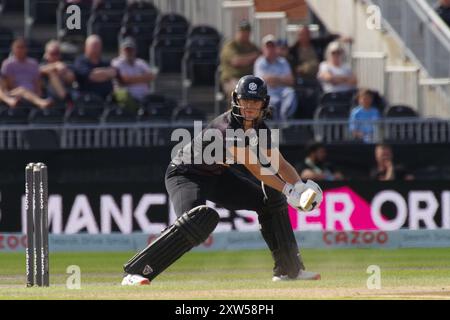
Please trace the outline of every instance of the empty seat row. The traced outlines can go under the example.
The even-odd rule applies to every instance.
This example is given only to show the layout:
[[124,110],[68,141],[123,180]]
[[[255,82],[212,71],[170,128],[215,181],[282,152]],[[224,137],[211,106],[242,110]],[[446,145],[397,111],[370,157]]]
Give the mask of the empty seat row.
[[176,102],[161,95],[152,95],[142,107],[135,112],[125,109],[114,104],[106,104],[100,99],[94,96],[88,95],[84,95],[74,102],[73,106],[69,107],[58,105],[43,110],[27,105],[22,105],[15,108],[9,108],[0,104],[0,124],[22,125],[30,123],[37,124],[60,124],[64,123],[79,124],[96,124],[100,122],[109,123],[155,122],[205,120],[205,114],[198,110],[189,106],[185,106],[177,107]]

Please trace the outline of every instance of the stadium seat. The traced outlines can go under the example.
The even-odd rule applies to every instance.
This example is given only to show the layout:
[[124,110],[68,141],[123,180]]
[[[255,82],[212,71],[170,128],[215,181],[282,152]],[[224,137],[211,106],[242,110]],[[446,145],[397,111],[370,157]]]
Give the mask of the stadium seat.
[[348,119],[349,117],[349,109],[347,105],[323,105],[325,106],[320,106],[316,111],[314,117],[314,119],[319,120],[331,120]]
[[394,105],[387,108],[385,116],[388,118],[414,118],[418,117],[418,116],[417,112],[413,110],[410,106],[400,105]]
[[123,12],[117,12],[100,11],[93,13],[89,19],[88,26],[88,34],[96,34],[102,38],[103,45],[106,50],[116,50],[118,42],[118,37],[121,27],[121,23],[123,15]]
[[64,106],[54,106],[47,109],[40,109],[36,108],[32,109],[29,115],[29,123],[38,124],[62,124],[65,118],[66,110]]
[[167,38],[159,38],[154,40],[153,45],[154,57],[155,65],[158,66],[161,73],[180,73],[181,69],[181,64],[183,56],[186,39],[184,38],[173,38],[169,37]]
[[322,88],[319,82],[315,80],[306,80],[301,78],[297,78],[295,88],[297,96],[298,103],[298,107],[294,117],[298,119],[313,119],[319,104],[319,100],[322,95]]
[[103,115],[103,121],[106,123],[129,123],[136,122],[136,117],[137,117],[136,113],[132,112],[121,107],[116,105],[113,105],[108,107]]
[[17,125],[24,124],[28,124],[28,119],[30,112],[33,108],[32,106],[22,105],[24,106],[19,106],[15,108],[9,108],[8,106],[4,105],[0,105],[0,123],[3,124],[13,124]]
[[162,106],[152,106],[148,105],[150,106],[145,106],[139,109],[137,113],[137,120],[140,122],[170,122],[171,120],[173,109]]
[[340,92],[326,93],[321,97],[320,102],[319,101],[320,106],[346,106],[349,110],[352,104],[352,100],[355,93],[354,91],[346,91],[344,92]]
[[6,27],[0,27],[0,62],[7,58],[9,54],[11,45],[14,39],[14,34],[12,30]]
[[202,121],[206,120],[206,114],[202,111],[192,107],[193,106],[186,105],[188,106],[181,106],[175,109],[173,113],[172,120],[177,122],[192,121]]
[[34,24],[44,24],[48,25],[49,24],[54,25],[56,21],[56,17],[55,13],[58,7],[58,0],[36,0],[31,2],[31,10],[34,21]]
[[94,9],[93,7],[93,11],[112,11],[123,12],[126,10],[127,6],[127,0],[102,0],[101,3],[100,1]]
[[171,121],[173,111],[176,107],[176,101],[168,98],[166,96],[158,94],[151,94],[146,97],[143,106],[138,112],[138,121],[158,121],[167,122]]
[[154,12],[158,13],[159,11],[155,6],[155,5],[150,2],[144,1],[135,1],[127,4],[127,8],[126,9],[128,13],[136,12]]
[[219,33],[215,28],[208,26],[201,25],[199,26],[192,27],[188,34],[188,38],[191,39],[198,38],[205,39],[209,38],[210,39],[219,39],[221,38]]
[[219,52],[215,49],[196,49],[190,50],[186,52],[185,57],[186,77],[191,80],[192,85],[206,85],[213,86],[215,79],[215,72],[219,63],[218,58]]
[[80,124],[87,123],[98,123],[100,119],[104,112],[104,103],[103,99],[94,95],[90,94],[84,94],[74,99],[74,106],[66,112],[65,121],[69,123],[76,123]]
[[157,21],[157,25],[160,27],[169,26],[184,26],[186,30],[189,28],[189,23],[186,18],[181,15],[172,13],[168,14],[160,15]]

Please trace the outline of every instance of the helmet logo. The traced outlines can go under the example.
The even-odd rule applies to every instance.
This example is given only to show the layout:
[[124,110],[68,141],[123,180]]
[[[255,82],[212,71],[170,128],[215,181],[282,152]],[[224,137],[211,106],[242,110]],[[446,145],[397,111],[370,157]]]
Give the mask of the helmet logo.
[[258,90],[257,89],[257,84],[253,82],[252,81],[249,85],[249,89],[252,91]]

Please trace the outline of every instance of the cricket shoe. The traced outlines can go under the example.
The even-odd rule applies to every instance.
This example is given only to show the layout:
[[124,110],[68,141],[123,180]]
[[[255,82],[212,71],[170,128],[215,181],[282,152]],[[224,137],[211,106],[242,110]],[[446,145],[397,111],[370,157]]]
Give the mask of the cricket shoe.
[[321,279],[321,275],[319,273],[302,270],[301,269],[297,277],[293,278],[291,278],[286,275],[274,276],[272,279],[273,282],[284,281],[306,280],[319,280]]
[[150,284],[150,280],[140,275],[134,274],[135,275],[129,274],[127,274],[123,279],[121,283],[122,286],[135,286],[148,285]]

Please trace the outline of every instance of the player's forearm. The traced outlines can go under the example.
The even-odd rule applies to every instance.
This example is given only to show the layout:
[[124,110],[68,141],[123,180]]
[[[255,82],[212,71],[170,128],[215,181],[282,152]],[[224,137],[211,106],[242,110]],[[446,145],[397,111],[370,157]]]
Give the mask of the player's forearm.
[[262,167],[258,166],[250,166],[252,167],[247,166],[247,167],[252,174],[259,180],[263,182],[264,184],[269,186],[281,192],[282,192],[284,187],[286,183],[277,176],[274,173],[273,175],[267,174],[262,174]]
[[282,159],[280,165],[279,171],[279,175],[283,178],[283,180],[291,184],[295,184],[297,182],[301,179],[299,175],[293,166],[283,158]]

